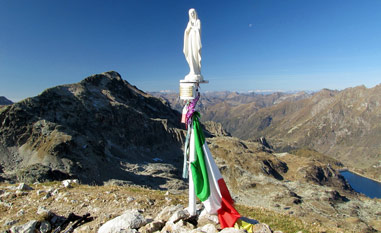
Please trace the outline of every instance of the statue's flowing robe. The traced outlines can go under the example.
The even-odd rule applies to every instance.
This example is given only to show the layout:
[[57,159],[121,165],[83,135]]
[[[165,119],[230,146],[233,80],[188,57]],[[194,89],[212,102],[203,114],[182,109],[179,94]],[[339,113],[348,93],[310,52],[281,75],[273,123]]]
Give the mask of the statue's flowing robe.
[[197,19],[194,26],[192,27],[190,26],[191,22],[188,22],[188,24],[187,28],[191,28],[189,32],[185,31],[184,36],[184,47],[183,51],[190,68],[190,74],[193,75],[197,75],[201,74],[201,46],[202,48],[201,41],[201,24],[200,20]]

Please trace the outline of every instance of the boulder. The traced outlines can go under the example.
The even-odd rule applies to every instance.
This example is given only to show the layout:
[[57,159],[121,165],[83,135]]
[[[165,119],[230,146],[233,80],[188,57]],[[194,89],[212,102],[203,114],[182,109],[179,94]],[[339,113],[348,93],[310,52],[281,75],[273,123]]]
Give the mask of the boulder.
[[155,220],[148,224],[147,224],[139,229],[139,232],[144,233],[152,233],[158,231],[159,231],[165,226],[165,222],[159,220]]
[[169,218],[168,222],[172,222],[174,223],[180,220],[184,220],[185,218],[189,217],[189,213],[185,210],[184,209],[180,209],[178,210]]
[[26,212],[22,209],[18,211],[16,215],[19,217],[23,216],[25,213]]
[[46,233],[50,232],[52,228],[51,229],[51,224],[47,221],[42,221],[39,228],[40,233]]
[[126,199],[128,203],[129,203],[135,200],[135,198],[133,197],[127,197],[127,199]]
[[33,220],[31,221],[30,221],[25,224],[18,226],[13,226],[10,230],[11,232],[18,233],[35,233],[36,229],[36,226],[38,222],[39,221]]
[[201,212],[201,213],[198,218],[198,227],[206,225],[211,224],[218,228],[219,224],[219,220],[217,215],[211,215],[207,213],[205,209]]
[[218,231],[215,225],[213,224],[207,224],[194,230],[192,232],[196,233],[197,232],[215,233],[219,232]]
[[173,214],[177,211],[183,210],[184,208],[183,206],[179,204],[180,205],[173,205],[165,207],[157,216],[155,219],[156,220],[160,220],[166,222],[170,219]]
[[143,226],[147,223],[147,220],[137,211],[139,210],[128,210],[123,214],[109,221],[104,224],[99,228],[98,233],[117,233],[132,229],[138,229]]
[[17,186],[17,190],[24,191],[34,190],[33,189],[33,188],[24,183],[20,183],[18,187]]
[[6,220],[4,224],[4,226],[12,226],[19,222],[19,220]]
[[46,217],[52,214],[52,212],[44,207],[40,206],[39,208],[38,206],[37,215],[46,216]]
[[74,183],[78,184],[80,182],[76,179],[71,180],[69,179],[65,179],[67,180],[63,180],[62,183],[63,187],[68,188],[72,188],[72,184]]
[[273,232],[270,227],[266,224],[262,223],[257,224],[253,225],[253,232],[256,233],[271,233]]
[[175,223],[171,222],[168,221],[164,227],[161,231],[163,233],[171,232],[172,233],[184,233],[192,231],[195,227],[191,224],[182,220],[179,220],[179,221]]

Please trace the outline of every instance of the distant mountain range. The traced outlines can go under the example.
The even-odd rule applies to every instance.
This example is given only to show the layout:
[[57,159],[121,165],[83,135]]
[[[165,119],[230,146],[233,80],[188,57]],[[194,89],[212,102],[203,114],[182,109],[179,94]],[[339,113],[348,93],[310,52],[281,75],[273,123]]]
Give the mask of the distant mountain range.
[[[305,92],[290,93],[278,92],[267,94],[260,94],[252,92],[250,93],[242,93],[226,91],[222,91],[220,92],[211,92],[203,93],[197,105],[198,108],[201,113],[202,119],[206,121],[208,120],[222,123],[223,127],[233,135],[246,139],[250,137],[243,137],[235,132],[240,130],[240,125],[245,122],[253,114],[257,112],[261,109],[273,106],[285,101],[291,101],[291,102],[307,98],[312,95]],[[180,99],[178,93],[169,93],[155,92],[151,94],[166,101],[172,108],[181,112],[184,105]],[[248,128],[245,128],[244,131]]]
[[0,105],[8,105],[13,104],[13,102],[5,97],[4,96],[0,96]]
[[[197,105],[201,112],[205,114],[219,115],[219,112],[225,112],[229,114],[232,111],[237,110],[234,108],[243,104],[247,104],[247,107],[253,109],[258,109],[271,106],[275,104],[279,103],[288,99],[301,99],[311,96],[306,92],[287,93],[285,92],[274,92],[270,94],[266,94],[253,92],[249,92],[243,93],[227,91],[220,91],[218,92],[210,92],[202,93],[202,97]],[[184,105],[180,99],[178,93],[174,92],[149,92],[154,96],[162,99],[168,102],[171,107],[176,110],[181,111]],[[205,116],[206,119],[213,120],[213,117],[209,116],[207,117]]]
[[[293,94],[281,93],[274,93],[267,95],[230,92],[222,92],[206,93],[202,95],[200,107],[203,120],[210,120],[222,123],[223,127],[234,136],[244,139],[256,139],[264,136],[277,151],[289,151],[299,148],[308,147],[342,161],[346,165],[364,170],[367,174],[374,178],[381,180],[381,175],[378,171],[381,163],[381,147],[380,143],[381,137],[381,85],[368,89],[363,86],[337,91],[325,89],[312,94],[301,92]],[[180,106],[178,97],[175,93],[167,94],[154,94],[168,101],[172,107],[178,110]]]

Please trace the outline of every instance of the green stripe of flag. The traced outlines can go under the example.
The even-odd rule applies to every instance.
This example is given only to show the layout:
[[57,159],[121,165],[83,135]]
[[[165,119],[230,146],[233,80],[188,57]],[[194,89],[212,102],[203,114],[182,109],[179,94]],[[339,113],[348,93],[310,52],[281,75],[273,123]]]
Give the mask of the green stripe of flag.
[[201,127],[199,121],[199,116],[200,116],[198,112],[194,112],[193,117],[193,130],[195,145],[196,156],[195,157],[195,161],[191,162],[191,169],[196,195],[202,202],[208,199],[210,195],[210,191],[209,182],[204,153],[203,150],[203,146],[205,142],[205,138]]

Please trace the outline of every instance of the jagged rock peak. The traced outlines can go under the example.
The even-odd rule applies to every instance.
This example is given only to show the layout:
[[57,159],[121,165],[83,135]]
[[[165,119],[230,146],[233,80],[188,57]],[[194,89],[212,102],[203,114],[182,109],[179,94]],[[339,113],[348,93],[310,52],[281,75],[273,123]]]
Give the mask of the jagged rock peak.
[[95,78],[103,78],[105,77],[111,80],[111,79],[115,79],[120,81],[122,80],[121,76],[118,72],[114,71],[106,71],[108,72],[104,72],[100,74],[95,74],[88,77],[83,80],[84,81],[89,81]]
[[127,81],[122,79],[120,74],[115,71],[109,71],[99,74],[95,74],[88,77],[84,79],[78,83],[72,84],[62,85],[50,88],[47,89],[40,94],[40,96],[48,95],[52,92],[58,92],[62,93],[67,90],[76,96],[83,96],[80,94],[83,94],[81,90],[78,90],[78,87],[83,87],[89,90],[94,93],[94,89],[106,89],[112,91],[114,91],[127,96],[127,97],[131,97],[141,95],[145,97],[152,97],[143,91],[132,85]]
[[130,83],[125,80],[122,79],[120,74],[118,72],[114,71],[109,71],[99,74],[95,74],[88,77],[81,81],[80,83],[84,85],[104,86],[107,87],[107,85],[113,82],[116,84],[116,83],[126,85],[131,89],[140,94],[145,95],[146,95],[146,93],[142,91],[135,86],[131,85]]

